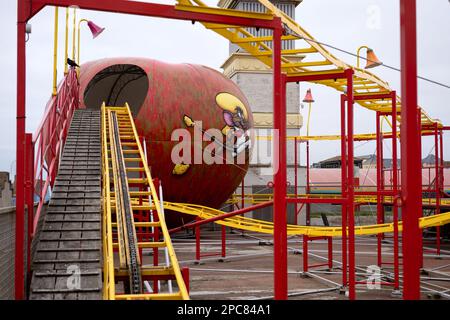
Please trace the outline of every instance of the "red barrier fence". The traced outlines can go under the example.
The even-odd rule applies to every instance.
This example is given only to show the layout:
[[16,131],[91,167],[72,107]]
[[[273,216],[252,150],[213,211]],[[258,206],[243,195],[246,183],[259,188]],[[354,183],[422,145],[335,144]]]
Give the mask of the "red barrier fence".
[[[33,223],[30,231],[33,236],[36,231],[38,221],[47,196],[49,192],[49,188],[53,187],[58,169],[60,158],[67,135],[70,123],[74,110],[79,107],[79,85],[76,70],[71,68],[68,73],[60,84],[56,95],[52,97],[48,104],[42,121],[34,134],[30,145],[26,145],[27,155],[34,155],[34,161],[31,161],[29,156],[26,166],[33,166],[26,171],[29,172],[27,179],[27,207],[31,209],[36,195],[38,204],[36,211],[30,220]],[[30,214],[34,211],[29,210]]]

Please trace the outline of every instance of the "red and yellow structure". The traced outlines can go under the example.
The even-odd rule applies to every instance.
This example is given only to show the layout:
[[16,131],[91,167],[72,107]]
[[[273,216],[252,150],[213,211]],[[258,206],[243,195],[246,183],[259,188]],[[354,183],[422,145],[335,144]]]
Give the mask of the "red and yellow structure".
[[[375,196],[378,203],[382,203],[387,196],[394,200],[394,222],[388,226],[382,224],[382,206],[377,210],[380,226],[369,227],[380,230],[374,233],[394,232],[394,240],[396,268],[395,274],[399,273],[399,233],[402,229],[403,271],[403,298],[417,300],[420,296],[420,271],[421,256],[416,253],[421,250],[421,227],[434,226],[449,222],[446,214],[420,220],[422,213],[421,162],[421,132],[434,132],[435,137],[441,137],[437,144],[442,144],[442,131],[447,129],[437,120],[431,119],[417,103],[416,11],[415,0],[400,0],[401,14],[402,98],[398,97],[388,84],[369,72],[346,64],[335,57],[294,21],[281,12],[267,0],[258,0],[267,8],[267,13],[254,13],[212,8],[197,0],[179,0],[176,5],[166,5],[129,1],[102,2],[86,0],[18,0],[17,98],[17,187],[15,285],[17,299],[24,299],[23,258],[24,213],[26,203],[31,213],[33,189],[36,170],[33,159],[36,151],[31,143],[23,144],[30,139],[25,130],[26,108],[25,66],[26,62],[25,34],[27,21],[48,5],[64,7],[75,5],[83,9],[116,12],[162,18],[201,22],[204,26],[236,44],[272,68],[274,88],[273,95],[274,129],[279,131],[279,139],[275,142],[274,165],[280,169],[274,175],[274,186],[273,202],[274,213],[272,230],[274,237],[274,290],[276,299],[287,299],[287,235],[293,230],[286,222],[286,207],[288,203],[333,203],[342,205],[342,227],[325,236],[341,235],[344,258],[343,284],[348,287],[350,300],[356,298],[356,286],[355,235],[365,228],[356,228],[354,219],[357,202],[354,178],[354,103],[376,112],[377,124],[383,116],[392,117],[393,159],[397,160],[397,140],[400,135],[401,171],[399,177],[396,170],[393,187],[386,191],[381,184],[381,171]],[[286,190],[286,85],[290,82],[311,82],[325,85],[341,92],[341,124],[342,191],[340,197],[288,197]],[[288,56],[293,54],[319,54],[323,59],[304,62],[291,62]],[[304,49],[282,50],[282,40],[300,40],[307,45]],[[256,37],[246,31],[246,27],[271,29],[272,35],[268,37]],[[376,140],[379,147],[384,136],[377,126]],[[397,210],[402,207],[403,223],[399,224]],[[49,143],[57,145],[64,140],[64,134],[60,134],[58,141]],[[222,220],[231,216],[217,214],[216,221]],[[320,236],[312,231],[302,231],[307,235]],[[60,88],[55,96],[65,96]],[[442,164],[437,163],[436,170],[441,170]],[[439,196],[436,200],[436,208],[441,202]],[[69,110],[79,107],[76,102]],[[73,83],[70,89],[79,88]],[[70,83],[67,77],[63,83]],[[69,70],[68,76],[74,76]],[[380,159],[381,149],[377,154]],[[440,181],[436,188],[442,186]],[[36,219],[30,214],[31,220]]]

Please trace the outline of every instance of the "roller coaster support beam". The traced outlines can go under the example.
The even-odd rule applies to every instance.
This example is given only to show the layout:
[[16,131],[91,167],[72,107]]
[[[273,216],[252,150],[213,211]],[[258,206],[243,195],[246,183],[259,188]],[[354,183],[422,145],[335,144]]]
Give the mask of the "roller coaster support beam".
[[[342,197],[345,198],[347,197],[347,176],[348,172],[347,157],[346,134],[346,111],[345,107],[346,101],[346,96],[341,94],[341,189]],[[347,287],[348,266],[347,259],[347,246],[348,242],[347,237],[347,222],[348,218],[347,213],[347,207],[344,203],[341,207],[342,240],[342,286]]]
[[287,300],[287,237],[286,198],[287,179],[286,166],[286,142],[287,138],[286,125],[286,76],[282,74],[281,69],[282,31],[283,33],[281,18],[275,18],[279,25],[273,32],[273,79],[274,87],[273,94],[274,130],[275,134],[278,134],[278,139],[275,139],[274,144],[274,205],[273,211],[274,219],[274,298],[277,300]]
[[235,211],[211,218],[194,222],[193,223],[189,223],[179,227],[175,228],[169,230],[169,234],[171,234],[182,231],[183,230],[192,228],[213,222],[226,219],[226,218],[230,218],[237,215],[241,215],[248,212],[267,207],[273,205],[273,201],[267,201],[269,202],[264,202],[260,204],[249,207],[243,208],[245,209],[240,209]]
[[354,69],[346,69],[345,73],[347,81],[347,91],[346,95],[347,107],[347,154],[348,160],[347,175],[348,179],[347,186],[347,198],[348,230],[348,268],[349,276],[348,274],[349,288],[349,300],[355,300],[355,274],[356,270],[355,265],[355,239],[354,210],[355,212],[354,179],[354,110],[353,83]]
[[394,289],[397,290],[399,289],[399,243],[398,212],[399,205],[398,204],[399,195],[398,182],[398,166],[397,129],[397,98],[396,91],[392,91],[391,95],[392,105],[392,166],[393,170],[392,177],[392,191],[394,195],[393,208],[393,223],[394,251]]
[[[381,129],[381,123],[382,119],[379,112],[376,112],[376,175],[376,179],[377,201],[377,224],[382,224],[384,221],[384,205],[382,199],[381,192],[383,189],[384,182],[383,161],[383,139]],[[382,268],[382,246],[383,234],[377,234],[377,265]]]
[[417,101],[417,55],[416,22],[416,0],[400,0],[401,68],[402,107],[401,112],[401,191],[403,227],[403,298],[407,300],[416,300],[420,298],[420,288],[421,244],[421,232],[418,220],[422,213],[421,151],[420,130],[418,123],[419,111]]
[[[347,254],[347,237],[349,254],[348,257],[349,266],[348,270],[349,288],[349,296],[351,300],[355,299],[355,261],[354,256],[355,252],[354,217],[354,171],[353,162],[354,164],[353,145],[354,140],[353,133],[353,104],[354,100],[353,93],[353,77],[354,71],[350,69],[326,73],[321,72],[302,75],[290,76],[286,78],[286,82],[296,82],[345,79],[347,80],[347,95],[341,95],[341,126],[342,160],[343,166],[342,170],[343,188],[343,199],[287,199],[288,202],[313,203],[325,202],[328,203],[338,203],[343,204],[343,229],[345,231],[348,219],[348,235],[343,230],[343,282],[344,286],[347,282],[347,274],[346,270]],[[308,269],[307,258],[308,252],[307,237],[304,237],[303,245],[303,265],[304,271]],[[347,129],[345,118],[345,104],[347,101]],[[368,94],[367,97],[361,97],[358,99],[371,99]]]
[[22,0],[23,3],[27,2],[27,8],[28,20],[32,17],[46,6],[55,6],[64,7],[77,6],[81,9],[101,11],[153,17],[192,21],[197,21],[220,24],[272,29],[276,27],[271,16],[263,14],[251,14],[247,17],[241,17],[236,14],[232,15],[229,10],[223,9],[213,9],[209,8],[202,12],[195,12],[178,10],[177,6],[143,2],[122,0],[108,1],[84,0],[34,0],[28,1]]
[[[54,6],[65,7],[76,6],[82,9],[164,18],[191,21],[197,21],[228,25],[278,30],[281,35],[282,28],[281,19],[267,14],[249,13],[243,18],[241,13],[234,13],[229,10],[206,8],[197,12],[188,11],[176,6],[125,0],[106,1],[86,0],[18,0],[17,49],[17,94],[16,127],[16,163],[17,167],[16,174],[16,227],[15,268],[15,299],[24,299],[24,260],[23,256],[24,244],[25,170],[25,128],[26,106],[25,100],[26,94],[25,80],[26,70],[25,40],[26,32],[26,23],[46,6]],[[281,46],[279,55],[274,55],[274,61],[281,63]],[[282,79],[277,79],[279,85]],[[279,73],[281,75],[281,64]]]
[[[434,132],[435,138],[434,136],[435,148],[435,199],[436,203],[435,214],[440,214],[441,195],[440,174],[440,145],[439,141],[440,133],[437,122],[434,125]],[[441,237],[440,231],[440,227],[436,225],[436,253],[439,257],[441,249],[440,247],[441,245],[440,237]]]
[[25,147],[26,105],[26,44],[25,44],[27,17],[27,6],[25,0],[18,0],[17,47],[17,95],[16,118],[16,198],[15,241],[15,300],[21,300],[25,298],[24,291],[24,225],[25,203]]
[[[34,210],[34,161],[35,151],[33,141],[33,136],[31,133],[27,133],[25,142],[26,156],[26,168],[25,172],[26,178],[25,183],[26,193],[27,216],[27,250],[26,248],[27,256],[27,275],[30,276],[31,268],[31,245],[33,228]],[[31,279],[27,279],[27,285],[31,284],[30,283]]]

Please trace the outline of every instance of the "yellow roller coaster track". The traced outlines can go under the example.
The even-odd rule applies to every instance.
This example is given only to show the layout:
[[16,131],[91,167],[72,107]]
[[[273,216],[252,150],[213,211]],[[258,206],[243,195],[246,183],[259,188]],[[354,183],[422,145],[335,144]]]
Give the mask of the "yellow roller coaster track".
[[[366,70],[352,66],[340,60],[332,54],[311,35],[296,22],[280,10],[268,0],[258,0],[266,9],[267,13],[258,13],[221,9],[221,14],[237,15],[245,17],[252,17],[262,19],[269,19],[275,16],[280,18],[289,35],[282,36],[282,40],[300,40],[302,44],[301,48],[282,51],[282,70],[289,76],[327,73],[339,73],[343,70],[351,68],[355,70],[354,83],[354,92],[355,96],[366,94],[384,94],[392,91],[388,83]],[[207,28],[224,37],[264,63],[271,69],[273,53],[270,44],[273,36],[255,36],[246,29],[236,26],[201,23]],[[194,12],[210,12],[217,9],[208,6],[200,0],[177,0],[176,9]],[[388,100],[379,98],[370,100],[359,100],[358,103],[364,107],[375,111],[392,112],[392,103]],[[343,93],[346,91],[346,80],[341,78],[336,80],[324,80],[313,82],[331,87]],[[443,127],[440,120],[432,118],[421,108],[421,119],[422,125],[433,125],[437,123],[439,127]],[[401,99],[397,96],[397,104],[398,124],[400,124]],[[298,57],[303,57],[302,61],[298,63]]]
[[[156,300],[161,299],[189,299],[187,291],[165,221],[163,210],[147,164],[146,158],[137,133],[129,107],[108,107],[103,104],[102,109],[102,139],[103,227],[104,283],[103,295],[105,299],[127,300],[138,299]],[[168,263],[164,266],[143,266],[137,253],[140,248],[159,248],[167,250]],[[162,292],[160,285],[158,290],[152,289],[154,293],[144,293],[142,289],[142,278],[146,277],[159,276],[174,278],[178,292],[173,292],[172,287],[168,285],[169,292]],[[143,228],[153,228],[152,242],[145,242],[136,238],[136,227]],[[115,285],[119,278],[124,279],[130,278],[130,293],[117,293]],[[134,217],[137,213],[152,216],[154,209],[157,213],[158,220],[146,222],[135,222]],[[155,205],[152,209],[136,206],[143,198]],[[155,230],[162,234],[163,240],[155,239]],[[119,259],[114,259],[114,251],[117,247]],[[133,293],[132,283],[135,289]]]
[[[217,220],[215,223],[237,229],[268,234],[273,234],[273,223],[241,216],[234,216],[221,220]],[[215,209],[198,205],[164,202],[164,206],[169,210],[196,216],[202,219],[207,219],[214,218],[228,213]],[[342,236],[342,227],[322,227],[310,226],[288,225],[287,230],[288,235],[307,235],[313,237],[319,237],[323,236],[332,237],[338,237]],[[355,227],[355,235],[372,235],[382,233],[389,233],[393,232],[393,223],[359,226]],[[421,228],[428,228],[436,226],[441,226],[450,223],[450,212],[421,218],[420,217],[419,222]],[[399,222],[399,231],[402,232],[402,222]]]
[[[273,194],[266,194],[261,193],[257,194],[244,194],[244,203],[253,205],[258,204],[273,200]],[[326,198],[327,199],[337,199],[341,198],[341,194],[329,194],[321,193],[319,194],[287,194],[288,199],[289,198],[320,199]],[[377,204],[377,196],[373,195],[355,195],[355,204]],[[422,200],[423,206],[436,206],[436,198],[423,198]],[[242,199],[242,195],[238,194],[233,194],[227,203],[241,203]],[[440,201],[440,207],[450,207],[450,198],[441,198]],[[392,196],[383,196],[382,199],[385,204],[392,204]]]

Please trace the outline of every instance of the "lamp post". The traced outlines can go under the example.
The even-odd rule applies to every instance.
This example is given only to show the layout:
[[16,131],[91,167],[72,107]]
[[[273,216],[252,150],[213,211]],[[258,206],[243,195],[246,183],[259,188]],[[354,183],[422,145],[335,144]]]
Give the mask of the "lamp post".
[[357,51],[357,68],[360,68],[360,57],[361,59],[360,53],[362,49],[366,49],[367,50],[366,55],[366,60],[367,62],[365,68],[366,69],[374,68],[383,64],[377,57],[372,49],[367,46],[360,46]]
[[309,128],[310,120],[311,110],[311,106],[314,101],[313,97],[312,96],[311,89],[308,89],[304,99],[303,101],[304,103],[308,103],[309,108],[308,112],[307,127],[307,136],[309,136]]
[[[305,187],[306,195],[310,193],[310,159],[309,138],[306,142],[306,189]],[[311,89],[308,89],[304,99],[303,100],[304,103],[308,103],[309,108],[308,112],[307,127],[307,137],[309,137],[310,131],[309,132],[310,123],[311,107],[314,100],[312,96],[312,94]],[[310,225],[310,205],[306,203],[306,225]],[[308,241],[307,237],[303,237],[304,245],[305,246],[307,246],[307,241]]]
[[81,24],[82,22],[86,22],[92,34],[94,40],[98,35],[99,35],[106,29],[101,27],[100,27],[93,22],[89,20],[85,19],[81,19],[78,23],[78,44],[77,49],[78,47],[77,56],[77,63],[80,64],[80,48]]

